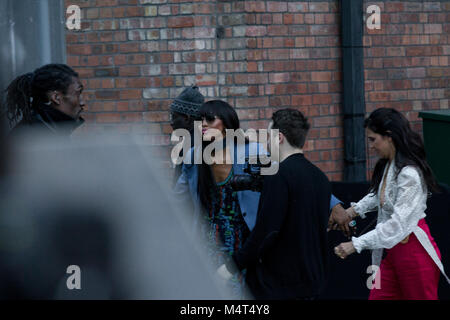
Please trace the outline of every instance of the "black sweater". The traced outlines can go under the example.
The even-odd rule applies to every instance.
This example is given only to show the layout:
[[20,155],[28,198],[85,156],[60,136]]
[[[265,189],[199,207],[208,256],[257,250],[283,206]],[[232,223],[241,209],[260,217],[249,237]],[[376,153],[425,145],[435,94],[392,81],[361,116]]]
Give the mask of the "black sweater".
[[249,237],[241,250],[234,255],[234,260],[239,269],[247,268],[247,283],[256,299],[292,299],[319,295],[324,288],[326,281],[328,264],[327,225],[330,212],[329,207],[331,192],[331,185],[323,172],[305,158],[303,154],[295,154],[290,156],[281,163],[277,174],[265,177],[263,190],[261,194],[256,224]]

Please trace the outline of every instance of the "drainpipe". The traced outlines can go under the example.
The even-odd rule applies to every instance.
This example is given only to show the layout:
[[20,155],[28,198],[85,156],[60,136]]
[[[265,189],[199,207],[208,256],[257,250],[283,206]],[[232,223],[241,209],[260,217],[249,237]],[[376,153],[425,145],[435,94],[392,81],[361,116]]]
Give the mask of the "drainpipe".
[[340,6],[342,34],[342,47],[343,97],[344,133],[344,181],[351,182],[362,182],[367,180],[366,171],[365,134],[363,125],[365,114],[364,83],[363,48],[363,0],[342,0]]

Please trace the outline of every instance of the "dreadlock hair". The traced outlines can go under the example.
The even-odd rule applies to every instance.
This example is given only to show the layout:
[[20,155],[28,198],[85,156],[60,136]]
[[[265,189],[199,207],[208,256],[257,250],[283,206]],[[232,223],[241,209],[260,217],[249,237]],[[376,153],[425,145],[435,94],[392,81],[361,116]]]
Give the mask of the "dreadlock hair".
[[6,107],[9,121],[12,123],[17,121],[22,117],[26,122],[31,123],[33,111],[37,111],[40,104],[48,102],[48,98],[47,93],[51,91],[60,91],[65,95],[68,88],[72,82],[74,77],[78,79],[78,74],[71,68],[64,64],[47,64],[37,69],[32,73],[27,73],[18,77],[10,83],[6,90]]

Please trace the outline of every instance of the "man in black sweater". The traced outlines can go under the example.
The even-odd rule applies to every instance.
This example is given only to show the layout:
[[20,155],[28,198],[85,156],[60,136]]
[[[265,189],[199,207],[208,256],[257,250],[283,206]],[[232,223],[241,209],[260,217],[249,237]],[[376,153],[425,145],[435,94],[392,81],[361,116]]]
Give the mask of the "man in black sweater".
[[[291,109],[283,109],[273,114],[269,129],[278,129],[280,163],[278,172],[274,175],[265,177],[263,190],[261,194],[256,224],[243,248],[233,256],[236,265],[240,270],[247,269],[247,284],[256,299],[311,299],[317,297],[326,285],[328,263],[327,228],[330,211],[331,186],[324,173],[304,157],[302,150],[309,127],[308,122],[301,112]],[[222,265],[217,272],[226,278],[232,266]]]

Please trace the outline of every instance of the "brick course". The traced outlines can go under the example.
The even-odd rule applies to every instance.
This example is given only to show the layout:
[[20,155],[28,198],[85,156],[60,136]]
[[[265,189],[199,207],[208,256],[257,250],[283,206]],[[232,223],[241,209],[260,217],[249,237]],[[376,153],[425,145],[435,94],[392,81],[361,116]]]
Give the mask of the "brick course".
[[[312,127],[306,147],[306,155],[326,172],[330,180],[341,180],[343,176],[343,137],[341,107],[341,65],[339,1],[232,1],[200,0],[194,1],[166,0],[66,0],[66,5],[76,4],[82,8],[82,31],[67,31],[67,62],[79,72],[85,85],[88,109],[86,130],[111,131],[141,134],[143,141],[161,146],[168,158],[170,147],[170,129],[167,110],[170,102],[184,87],[197,83],[207,99],[224,99],[237,109],[243,128],[265,128],[272,112],[280,108],[289,107],[297,108],[310,118]],[[364,11],[371,3],[381,7],[381,30],[364,30],[364,64],[366,111],[370,112],[379,107],[393,107],[405,113],[416,131],[421,131],[421,121],[416,117],[420,110],[448,108],[449,93],[448,89],[450,44],[450,4],[445,1],[424,2],[420,1],[364,1]],[[368,160],[369,168],[373,167],[373,157]]]
[[[445,90],[448,86],[450,68],[448,62],[449,53],[446,49],[449,43],[450,17],[450,4],[446,1],[423,2],[405,1],[365,1],[364,6],[375,4],[381,8],[381,30],[371,30],[365,29],[364,42],[367,46],[364,50],[366,107],[366,111],[370,112],[379,107],[392,107],[403,112],[410,121],[415,131],[422,132],[422,127],[421,119],[417,117],[420,110],[442,109],[448,109],[449,92]],[[373,168],[375,160],[372,156],[369,160],[369,167]]]

